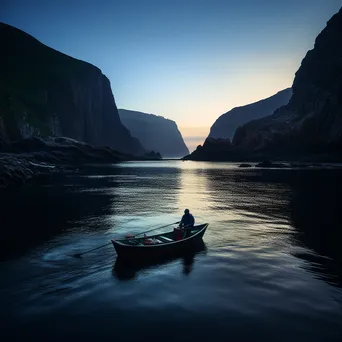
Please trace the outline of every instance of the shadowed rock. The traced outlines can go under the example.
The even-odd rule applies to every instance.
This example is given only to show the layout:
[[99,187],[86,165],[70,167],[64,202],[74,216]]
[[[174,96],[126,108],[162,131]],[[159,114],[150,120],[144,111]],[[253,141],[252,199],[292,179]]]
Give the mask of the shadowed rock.
[[143,113],[129,110],[119,109],[119,114],[123,123],[130,131],[133,136],[139,139],[143,146],[147,150],[152,150],[160,152],[162,156],[167,158],[180,157],[189,154],[189,151],[183,140],[182,136],[177,126],[176,122],[157,115]]
[[1,48],[0,61],[0,136],[7,141],[13,141],[34,136],[66,136],[96,146],[106,145],[122,152],[138,155],[142,155],[145,151],[137,139],[131,137],[130,133],[120,120],[109,81],[98,68],[86,62],[75,59],[46,46],[31,36],[20,30],[0,22],[0,44]]
[[326,28],[317,36],[314,48],[308,52],[296,74],[292,88],[293,94],[288,104],[278,109],[271,115],[248,123],[237,129],[229,148],[209,152],[205,143],[202,149],[198,149],[184,159],[205,160],[263,160],[267,159],[278,160],[323,161],[329,162],[342,160],[342,65],[342,42],[341,38],[342,26],[342,9],[328,21]]
[[[126,160],[139,160],[144,158],[139,158],[116,151],[108,147],[95,147],[85,143],[79,142],[73,139],[62,137],[55,138],[51,137],[43,139],[37,137],[33,137],[10,144],[6,144],[1,150],[0,157],[0,188],[4,188],[13,185],[20,185],[34,178],[47,176],[51,173],[60,171],[65,172],[67,167],[76,167],[83,164],[98,163],[114,163]],[[158,155],[148,155],[145,159],[158,159]]]
[[308,52],[296,74],[293,85],[293,95],[288,105],[282,107],[272,115],[245,125],[237,130],[233,140],[234,145],[241,148],[251,150],[261,150],[269,154],[276,154],[280,156],[335,155],[334,159],[340,154],[341,160],[342,142],[342,81],[340,76],[342,72],[342,42],[340,38],[342,30],[342,9],[332,17],[327,26],[318,36],[315,43],[314,49]]
[[220,116],[211,127],[209,137],[214,138],[219,138],[232,139],[237,128],[248,122],[273,114],[275,110],[288,103],[292,94],[292,88],[288,88],[283,90],[272,96],[254,103],[234,108],[228,112]]
[[255,165],[255,167],[266,168],[286,168],[290,167],[286,164],[282,163],[276,163],[266,160],[268,161],[263,161]]

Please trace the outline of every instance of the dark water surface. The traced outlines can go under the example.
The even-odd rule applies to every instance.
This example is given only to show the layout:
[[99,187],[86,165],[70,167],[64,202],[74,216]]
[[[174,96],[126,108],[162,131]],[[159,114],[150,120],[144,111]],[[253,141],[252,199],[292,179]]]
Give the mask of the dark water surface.
[[[253,340],[282,341],[342,341],[342,171],[334,169],[297,170],[277,169],[239,169],[235,164],[170,161],[158,162],[134,162],[102,167],[90,167],[77,174],[54,180],[53,184],[31,185],[0,195],[0,221],[3,238],[0,268],[0,341],[20,339],[52,341],[103,341],[165,340],[188,341],[194,340],[231,341]],[[106,243],[113,238],[178,221],[185,207],[190,208],[198,223],[210,223],[204,238],[204,246],[193,255],[135,269],[117,268],[115,251],[112,246],[87,254],[81,260],[68,256]]]

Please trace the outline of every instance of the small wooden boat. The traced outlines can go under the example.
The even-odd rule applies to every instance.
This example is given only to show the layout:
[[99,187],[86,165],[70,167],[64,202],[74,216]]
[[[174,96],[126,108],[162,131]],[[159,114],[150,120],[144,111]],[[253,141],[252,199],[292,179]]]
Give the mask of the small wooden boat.
[[206,246],[202,239],[197,243],[186,251],[181,253],[178,255],[173,255],[151,259],[145,258],[137,258],[133,260],[121,259],[121,257],[117,258],[113,266],[112,271],[113,276],[119,280],[124,280],[122,281],[137,279],[140,273],[147,270],[152,271],[156,269],[173,261],[179,260],[182,266],[182,270],[184,274],[189,274],[192,270],[195,263],[195,257],[200,254],[205,255],[207,251]]
[[206,224],[196,225],[190,228],[186,237],[176,241],[176,233],[173,231],[162,234],[155,235],[147,237],[135,238],[136,237],[117,240],[112,240],[112,242],[119,258],[133,260],[139,258],[149,259],[152,258],[163,258],[189,251],[192,247],[201,242],[204,234],[209,224],[207,222]]

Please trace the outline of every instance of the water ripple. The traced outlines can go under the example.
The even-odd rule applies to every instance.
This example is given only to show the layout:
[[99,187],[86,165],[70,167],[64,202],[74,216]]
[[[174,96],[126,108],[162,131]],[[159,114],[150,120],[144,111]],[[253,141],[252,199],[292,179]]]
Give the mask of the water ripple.
[[[294,173],[289,170],[241,170],[235,164],[219,163],[195,163],[175,161],[157,162],[135,162],[90,168],[82,174],[68,177],[66,183],[47,187],[23,187],[20,196],[7,197],[0,214],[9,231],[25,226],[24,233],[34,224],[39,234],[30,238],[31,234],[26,234],[22,252],[0,263],[0,280],[1,318],[6,328],[3,332],[14,338],[24,334],[31,339],[43,338],[50,341],[52,325],[56,325],[61,328],[54,330],[54,338],[60,341],[76,333],[82,341],[99,339],[136,340],[145,337],[152,340],[160,339],[167,332],[167,338],[178,340],[212,339],[216,341],[264,339],[274,341],[338,341],[342,334],[342,283],[340,238],[338,234],[342,221],[340,211],[335,209],[340,197],[336,189],[341,188],[340,170],[304,170]],[[77,259],[73,255],[107,243],[111,239],[179,221],[185,207],[190,208],[198,222],[209,222],[209,227],[204,237],[205,247],[190,256],[134,267],[120,264],[111,245]],[[15,216],[14,210],[23,213]]]

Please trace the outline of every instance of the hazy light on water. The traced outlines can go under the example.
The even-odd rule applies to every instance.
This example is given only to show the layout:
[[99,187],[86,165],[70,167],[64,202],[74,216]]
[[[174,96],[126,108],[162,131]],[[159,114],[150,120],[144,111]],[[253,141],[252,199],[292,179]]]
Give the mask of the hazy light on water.
[[[52,323],[62,326],[56,333],[59,340],[75,332],[85,340],[96,330],[108,337],[126,336],[133,340],[141,337],[141,331],[152,322],[164,333],[171,325],[181,328],[184,341],[221,333],[225,342],[228,336],[249,341],[253,338],[269,340],[295,340],[299,333],[311,341],[337,341],[336,337],[341,329],[341,294],[339,228],[342,218],[335,208],[341,183],[340,170],[294,170],[240,169],[236,164],[174,161],[151,161],[92,167],[81,176],[76,174],[65,180],[67,184],[52,184],[48,187],[23,187],[18,197],[7,197],[0,210],[2,222],[11,232],[13,227],[24,227],[23,234],[27,231],[27,225],[35,223],[40,239],[31,241],[33,231],[28,231],[23,254],[0,264],[0,292],[2,320],[11,336],[25,332],[26,336],[50,336]],[[138,268],[120,267],[112,245],[88,254],[81,259],[71,258],[72,254],[86,251],[129,233],[136,233],[178,221],[185,208],[189,208],[198,222],[209,222],[209,227],[204,237],[204,247],[189,256],[156,263]],[[170,332],[176,341],[179,336],[177,329]],[[149,335],[149,340],[160,339],[160,334]],[[55,234],[47,234],[46,229],[56,228]],[[21,217],[12,213],[21,209]],[[136,329],[131,329],[133,320]],[[113,332],[114,317],[116,324]]]

